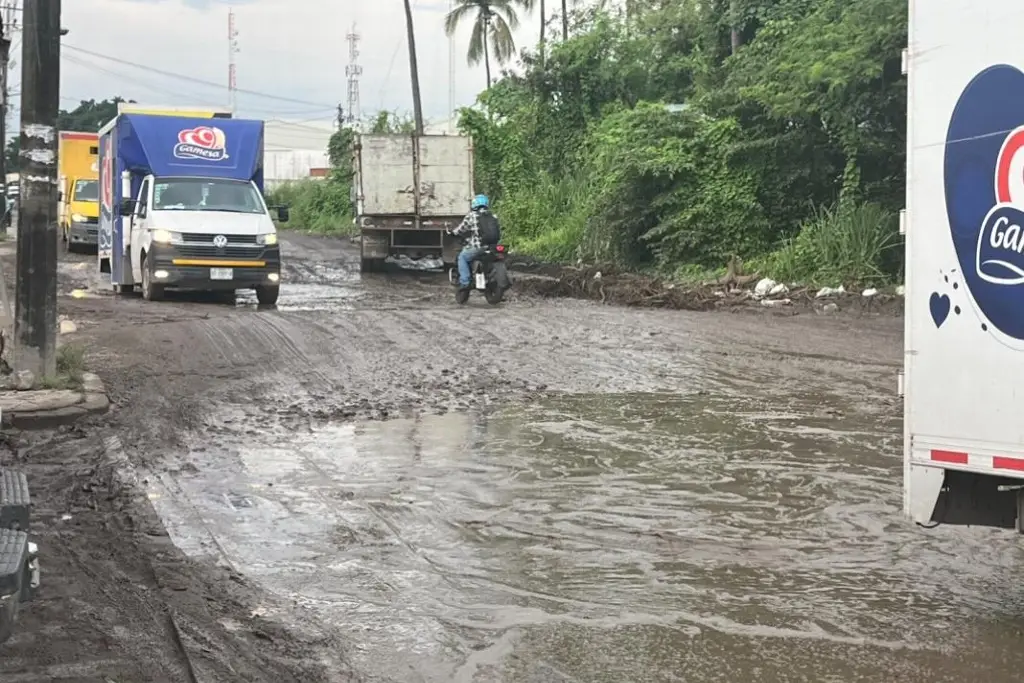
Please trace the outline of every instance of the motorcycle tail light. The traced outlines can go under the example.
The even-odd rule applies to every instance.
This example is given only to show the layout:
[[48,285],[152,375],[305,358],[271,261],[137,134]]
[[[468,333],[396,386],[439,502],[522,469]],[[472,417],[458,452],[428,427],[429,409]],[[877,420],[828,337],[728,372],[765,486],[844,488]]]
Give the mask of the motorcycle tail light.
[[497,245],[495,249],[498,253],[502,253],[506,250],[505,249],[504,245]]

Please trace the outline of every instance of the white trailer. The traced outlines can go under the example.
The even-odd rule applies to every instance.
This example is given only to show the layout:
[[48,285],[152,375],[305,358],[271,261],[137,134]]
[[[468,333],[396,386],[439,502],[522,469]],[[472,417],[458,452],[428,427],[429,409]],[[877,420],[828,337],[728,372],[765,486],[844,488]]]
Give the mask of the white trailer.
[[1024,8],[1019,0],[910,0],[909,44],[904,61],[908,82],[907,200],[903,224],[906,236],[906,308],[903,388],[905,424],[904,508],[908,517],[921,524],[964,524],[1024,530],[1024,260],[1024,45],[1020,38]]

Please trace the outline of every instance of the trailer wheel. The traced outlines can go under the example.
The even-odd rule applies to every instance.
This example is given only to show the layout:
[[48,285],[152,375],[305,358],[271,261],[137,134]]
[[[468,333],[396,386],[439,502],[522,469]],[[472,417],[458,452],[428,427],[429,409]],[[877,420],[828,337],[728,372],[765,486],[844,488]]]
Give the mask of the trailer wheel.
[[276,305],[279,297],[279,285],[261,285],[256,287],[256,294],[259,305],[270,306]]
[[142,292],[143,298],[147,301],[159,301],[163,299],[164,295],[164,286],[153,282],[153,274],[148,259],[144,258],[142,264]]

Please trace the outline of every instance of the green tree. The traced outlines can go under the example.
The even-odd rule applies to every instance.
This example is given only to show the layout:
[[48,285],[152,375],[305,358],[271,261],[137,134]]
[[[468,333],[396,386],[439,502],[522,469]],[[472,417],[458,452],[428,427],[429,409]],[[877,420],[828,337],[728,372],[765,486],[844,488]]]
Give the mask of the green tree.
[[482,59],[485,65],[487,87],[491,88],[492,82],[490,58],[492,53],[497,64],[505,64],[515,53],[515,44],[513,32],[519,25],[517,6],[527,10],[532,9],[533,0],[457,0],[455,6],[445,18],[445,31],[449,37],[453,36],[460,24],[468,19],[473,24],[467,54],[467,60],[470,65],[478,65]]
[[67,131],[96,132],[104,125],[116,117],[118,104],[126,101],[122,98],[116,97],[108,100],[82,100],[74,110],[59,110],[57,124],[58,130]]

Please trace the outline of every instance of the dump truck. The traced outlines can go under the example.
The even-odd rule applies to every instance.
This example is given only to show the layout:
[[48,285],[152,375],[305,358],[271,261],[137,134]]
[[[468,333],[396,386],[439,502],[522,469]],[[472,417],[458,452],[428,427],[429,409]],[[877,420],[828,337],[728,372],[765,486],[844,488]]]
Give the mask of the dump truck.
[[1024,46],[1019,39],[1021,11],[1019,0],[989,0],[981,12],[975,2],[910,2],[909,43],[902,62],[908,78],[908,112],[906,209],[901,222],[906,237],[905,350],[900,386],[904,402],[904,512],[920,525],[968,525],[1024,531],[1024,422],[1020,418],[1020,388],[1024,383]]
[[[264,122],[238,119],[216,120],[178,116],[126,113],[118,116],[100,130],[100,236],[110,255],[106,264],[98,255],[98,269],[109,274],[109,281],[116,293],[125,294],[140,288],[146,301],[160,300],[167,289],[231,292],[254,288],[259,304],[275,305],[279,292],[281,258],[275,224],[263,197]],[[288,221],[286,207],[277,209],[277,220]]]
[[58,225],[62,241],[67,251],[76,251],[97,246],[98,241],[99,196],[98,191],[98,137],[97,133],[66,131],[60,131],[58,137]]
[[447,266],[453,265],[461,245],[457,239],[446,234],[446,229],[456,226],[467,212],[474,192],[473,153],[472,139],[466,136],[385,134],[361,134],[356,137],[353,152],[353,198],[355,221],[361,235],[361,271],[377,270],[387,258],[404,256],[414,259],[437,259]]

